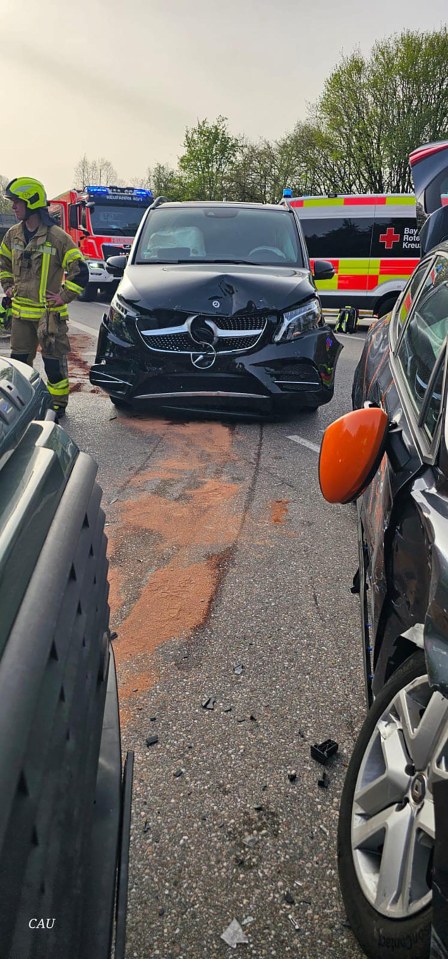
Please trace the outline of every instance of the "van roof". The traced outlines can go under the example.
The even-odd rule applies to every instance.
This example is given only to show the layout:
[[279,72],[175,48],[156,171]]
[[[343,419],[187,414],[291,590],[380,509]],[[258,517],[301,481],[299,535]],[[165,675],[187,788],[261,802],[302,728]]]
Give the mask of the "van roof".
[[361,194],[317,196],[309,196],[288,198],[285,202],[289,205],[296,207],[345,206],[389,206],[397,206],[401,205],[406,206],[415,206],[415,196],[412,194],[400,194]]

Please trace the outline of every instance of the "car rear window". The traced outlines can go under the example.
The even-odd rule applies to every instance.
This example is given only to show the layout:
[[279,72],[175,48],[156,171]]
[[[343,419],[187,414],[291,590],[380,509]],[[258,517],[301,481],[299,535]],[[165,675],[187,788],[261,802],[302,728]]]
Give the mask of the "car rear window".
[[163,206],[149,213],[139,240],[134,263],[180,262],[238,262],[276,266],[305,266],[298,234],[293,215],[283,210],[257,209],[234,207],[179,207],[171,208]]

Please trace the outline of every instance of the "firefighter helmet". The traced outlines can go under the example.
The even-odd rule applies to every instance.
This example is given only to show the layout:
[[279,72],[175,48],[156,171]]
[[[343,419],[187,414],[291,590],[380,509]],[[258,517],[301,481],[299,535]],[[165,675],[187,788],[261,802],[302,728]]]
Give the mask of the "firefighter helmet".
[[33,178],[27,177],[18,177],[10,181],[6,187],[4,195],[10,200],[18,199],[24,201],[30,214],[35,211],[47,208],[47,199],[45,190],[43,184],[39,181]]

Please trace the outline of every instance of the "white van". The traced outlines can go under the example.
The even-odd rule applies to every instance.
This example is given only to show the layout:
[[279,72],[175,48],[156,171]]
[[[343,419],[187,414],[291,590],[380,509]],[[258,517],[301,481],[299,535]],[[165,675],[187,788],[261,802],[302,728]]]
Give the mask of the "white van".
[[281,204],[291,206],[298,217],[305,237],[311,262],[315,259],[330,260],[336,275],[330,280],[318,281],[317,285],[324,309],[337,311],[347,306],[353,306],[362,314],[381,316],[389,312],[420,259],[419,233],[416,220],[415,196],[402,194],[365,194],[298,197],[284,197]]

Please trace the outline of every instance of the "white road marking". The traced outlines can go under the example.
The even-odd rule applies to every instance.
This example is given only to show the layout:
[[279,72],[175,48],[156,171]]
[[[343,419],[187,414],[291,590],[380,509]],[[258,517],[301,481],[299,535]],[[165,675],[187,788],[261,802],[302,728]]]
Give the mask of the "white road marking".
[[297,435],[289,435],[288,439],[306,447],[307,448],[317,453],[321,452],[320,451],[320,446],[317,445]]
[[83,324],[70,318],[69,323],[69,331],[71,327],[73,327],[89,334],[93,337],[96,337],[98,334],[98,330],[91,327],[85,324]]
[[357,340],[363,342],[365,342],[365,337],[358,336],[354,334],[345,334],[341,332],[336,334],[338,335],[336,336],[343,336],[351,340]]

